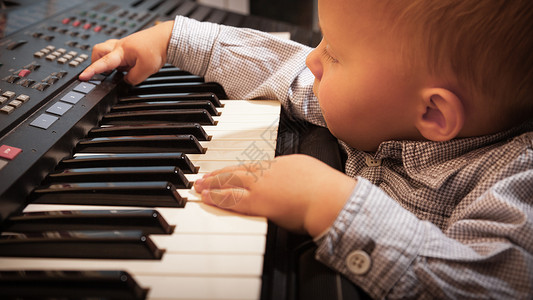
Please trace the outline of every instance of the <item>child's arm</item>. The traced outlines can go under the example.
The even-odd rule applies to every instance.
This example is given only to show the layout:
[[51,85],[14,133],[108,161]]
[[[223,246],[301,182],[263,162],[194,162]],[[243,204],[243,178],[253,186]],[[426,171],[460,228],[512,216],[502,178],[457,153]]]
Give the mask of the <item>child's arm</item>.
[[312,236],[317,236],[328,228],[333,222],[349,197],[356,184],[356,180],[330,167],[316,159],[303,155],[291,155],[279,157],[271,161],[263,161],[251,164],[228,167],[206,175],[195,183],[195,188],[201,195],[204,202],[247,214],[264,216],[281,226],[293,231],[308,233]]
[[133,85],[140,83],[150,75],[158,71],[166,61],[167,50],[173,26],[174,21],[169,21],[157,25],[145,30],[138,32],[119,40],[113,39],[94,46],[92,54],[92,64],[83,71],[79,76],[80,80],[88,80],[96,74],[112,70],[118,68],[129,72],[125,77],[125,81]]

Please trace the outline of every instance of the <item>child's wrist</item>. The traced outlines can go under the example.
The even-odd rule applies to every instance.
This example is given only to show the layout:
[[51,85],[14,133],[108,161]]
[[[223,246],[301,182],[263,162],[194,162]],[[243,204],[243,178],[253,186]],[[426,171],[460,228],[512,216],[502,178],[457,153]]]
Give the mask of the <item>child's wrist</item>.
[[339,173],[340,176],[332,179],[332,184],[325,186],[329,186],[329,188],[324,188],[322,192],[311,200],[304,220],[304,228],[310,236],[315,237],[321,234],[325,231],[332,225],[354,189],[357,181],[343,174]]
[[167,60],[167,53],[170,42],[171,37],[174,25],[174,20],[170,20],[170,21],[163,22],[157,25],[158,27],[159,32],[161,32],[161,35],[164,40],[165,41],[164,46],[161,50],[161,56],[164,62],[168,61]]

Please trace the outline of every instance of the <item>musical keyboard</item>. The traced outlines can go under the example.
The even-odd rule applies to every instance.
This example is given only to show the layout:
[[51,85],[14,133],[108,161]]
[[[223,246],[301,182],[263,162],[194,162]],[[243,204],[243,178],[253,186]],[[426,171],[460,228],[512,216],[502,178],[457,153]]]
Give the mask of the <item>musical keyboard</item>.
[[[183,207],[158,206],[152,195],[144,195],[136,202],[143,204],[143,197],[147,200],[141,207],[120,205],[113,201],[117,196],[88,192],[89,196],[72,194],[62,197],[56,195],[48,196],[45,201],[40,201],[39,195],[35,195],[42,188],[38,187],[29,198],[36,202],[57,203],[61,204],[28,204],[24,209],[24,213],[39,212],[57,212],[85,210],[117,211],[138,210],[147,206],[155,209],[165,221],[175,228],[172,234],[153,234],[147,235],[157,248],[165,252],[159,258],[131,259],[123,258],[107,259],[40,257],[37,250],[36,257],[0,257],[0,271],[30,271],[34,270],[61,271],[124,271],[129,273],[141,287],[148,290],[147,297],[151,299],[215,299],[222,298],[243,299],[258,299],[260,295],[263,257],[266,243],[267,223],[264,218],[243,216],[203,204],[188,184],[177,189],[180,199],[187,199]],[[280,111],[279,101],[251,101],[221,100],[216,115],[212,116],[214,124],[201,126],[207,135],[206,140],[198,141],[205,153],[184,155],[193,167],[184,175],[190,184],[204,174],[228,165],[256,162],[260,159],[272,159],[274,155]],[[125,156],[122,152],[131,153],[126,147],[111,148],[110,153],[76,153],[71,157],[65,157],[66,162],[89,157],[92,161],[89,168],[78,165],[78,170],[91,170],[100,164],[94,160],[100,156],[114,155],[131,159],[146,154],[134,150],[135,155]],[[101,166],[113,175],[97,174],[99,178],[83,177],[73,181],[104,182],[112,186],[119,176],[111,173],[128,168],[123,165],[135,165],[135,162],[121,160],[121,166]],[[72,179],[57,178],[63,171],[49,173],[42,183],[53,180],[71,185]],[[145,174],[138,178],[123,178],[117,180],[141,181],[151,179]],[[104,121],[97,129],[110,129],[115,126]],[[165,152],[160,153],[151,151],[149,157],[165,156]],[[72,169],[67,169],[66,174],[73,174]],[[107,201],[112,204],[105,206],[101,204]],[[61,171],[64,162],[57,165]],[[109,139],[122,139],[120,135]],[[143,94],[145,99],[155,100]],[[79,201],[87,203],[75,205]],[[172,124],[181,124],[178,120]],[[103,242],[99,247],[106,247]]]

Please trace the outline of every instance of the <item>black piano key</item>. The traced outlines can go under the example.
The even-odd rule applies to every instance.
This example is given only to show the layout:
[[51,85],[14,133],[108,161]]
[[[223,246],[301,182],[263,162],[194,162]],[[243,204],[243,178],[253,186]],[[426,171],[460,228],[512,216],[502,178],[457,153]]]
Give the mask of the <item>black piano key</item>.
[[203,83],[173,83],[151,84],[141,84],[130,88],[125,92],[130,95],[146,94],[169,93],[202,93],[209,92],[213,93],[220,99],[227,99],[227,96],[224,90],[220,84],[212,82],[207,82]]
[[159,207],[184,207],[187,199],[180,196],[174,185],[168,182],[113,182],[109,183],[97,182],[90,182],[86,183],[77,183],[55,184],[36,188],[29,196],[30,203],[51,204],[95,205],[120,206]]
[[171,234],[174,230],[175,226],[169,225],[157,210],[149,209],[142,210],[82,210],[33,212],[25,213],[11,217],[3,223],[1,227],[3,232],[34,232],[38,231],[93,230],[139,230],[146,234]]
[[220,24],[222,24],[225,19],[227,15],[228,14],[224,11],[219,9],[214,9],[213,11],[208,17],[205,21],[208,22]]
[[188,17],[194,19],[195,19],[199,21],[205,21],[205,20],[211,13],[212,9],[206,6],[200,6]]
[[200,76],[192,75],[181,75],[173,76],[167,75],[169,76],[162,76],[150,77],[144,80],[142,84],[150,84],[171,83],[179,83],[194,82],[201,83],[205,82],[204,77]]
[[76,147],[75,153],[143,153],[166,152],[182,152],[188,154],[202,154],[206,151],[199,142],[193,135],[163,135],[159,136],[128,136],[108,138],[100,138],[86,139],[79,141]]
[[273,26],[274,26],[273,31],[274,32],[289,32],[292,30],[294,26],[288,23],[279,21],[274,21],[276,22],[272,22]]
[[104,116],[101,122],[102,125],[125,125],[148,124],[171,123],[198,123],[202,125],[215,125],[216,123],[208,111],[204,109],[184,109],[180,110],[155,110],[133,111],[109,113]]
[[178,15],[189,16],[198,6],[198,4],[193,1],[186,1],[176,9],[173,13],[173,15]]
[[245,18],[240,26],[246,28],[250,28],[258,30],[260,30],[261,17],[253,15],[250,15]]
[[150,76],[149,78],[159,77],[174,76],[183,76],[192,75],[191,73],[173,66],[171,65],[165,65],[157,72],[151,75]]
[[[173,65],[169,63],[165,63],[161,68],[162,69],[167,69],[169,68],[180,69],[178,68]],[[176,0],[176,2],[179,2],[184,0]]]
[[66,169],[56,172],[51,173],[44,179],[44,184],[81,182],[124,182],[147,181],[167,181],[171,183],[177,188],[190,188],[191,184],[179,168],[172,166],[132,166],[124,167],[82,168]]
[[246,16],[241,15],[236,13],[228,12],[223,24],[228,26],[239,27],[241,26],[244,21],[245,17]]
[[164,250],[158,249],[151,239],[140,231],[127,230],[123,231],[115,230],[108,230],[104,231],[59,231],[24,233],[11,233],[5,232],[0,235],[0,256],[7,257],[46,257],[109,259],[161,259]]
[[48,271],[26,270],[20,270],[18,271],[0,271],[0,291],[2,291],[2,296],[8,299],[124,299],[141,300],[146,299],[148,289],[141,288],[131,275],[125,271],[112,270],[102,271],[95,270],[87,271],[72,271],[52,270]]
[[118,103],[133,103],[137,102],[158,101],[158,102],[165,101],[194,101],[207,100],[211,102],[215,107],[221,107],[223,106],[218,97],[213,93],[208,92],[206,93],[177,93],[155,94],[132,95],[121,97],[119,98]]
[[112,107],[111,110],[112,113],[117,112],[144,111],[149,110],[166,110],[189,109],[203,109],[207,111],[210,115],[215,116],[220,114],[210,101],[202,100],[198,101],[158,101],[136,102],[128,104],[118,104]]
[[212,139],[198,123],[183,123],[181,124],[158,124],[136,125],[117,125],[106,127],[95,128],[90,130],[87,136],[89,138],[103,137],[126,136],[171,135],[194,135],[198,141],[207,141]]
[[[174,17],[172,14],[173,11],[182,4],[185,0],[162,1],[160,0],[158,1],[153,0],[149,1],[136,1],[134,5],[137,4],[145,5],[146,2],[150,5],[150,9],[148,10],[154,11],[154,10],[160,14],[162,14],[163,20]],[[157,4],[152,4],[155,2]],[[156,6],[155,8],[153,7]]]
[[111,167],[138,166],[175,166],[181,169],[185,174],[198,173],[198,167],[195,167],[186,155],[182,153],[126,153],[124,154],[114,154],[92,155],[80,156],[63,159],[58,165],[56,169],[59,170],[71,168]]

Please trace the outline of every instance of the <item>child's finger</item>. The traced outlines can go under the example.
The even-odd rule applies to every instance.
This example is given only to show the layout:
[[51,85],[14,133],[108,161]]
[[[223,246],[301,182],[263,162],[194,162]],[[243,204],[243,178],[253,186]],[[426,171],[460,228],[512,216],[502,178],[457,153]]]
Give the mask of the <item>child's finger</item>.
[[122,51],[118,50],[112,51],[95,61],[80,74],[79,79],[82,80],[88,80],[97,74],[112,70],[118,67],[122,64],[123,58]]
[[138,60],[134,63],[135,65],[129,71],[124,78],[126,82],[132,85],[138,84],[145,80],[149,75],[154,73],[158,71],[162,65],[162,62],[159,66],[157,63],[148,63]]
[[102,43],[96,44],[93,48],[93,50],[91,56],[91,61],[94,62],[98,60],[102,57],[114,50],[114,49],[116,45],[119,40],[115,39],[111,39]]
[[205,174],[203,177],[207,177],[217,175],[223,173],[229,173],[239,171],[245,171],[248,173],[252,173],[257,171],[263,167],[262,164],[263,162],[266,164],[271,164],[275,161],[273,160],[264,160],[266,161],[257,161],[253,163],[245,164],[241,164],[228,166]]
[[247,188],[249,184],[249,178],[245,173],[241,172],[228,172],[226,173],[222,173],[202,178],[196,181],[194,186],[197,192],[201,192],[204,190],[227,189],[236,188]]
[[221,208],[234,210],[239,211],[239,205],[245,196],[246,190],[242,189],[234,188],[233,189],[215,190],[205,190],[201,193],[203,202],[212,205],[214,205]]

